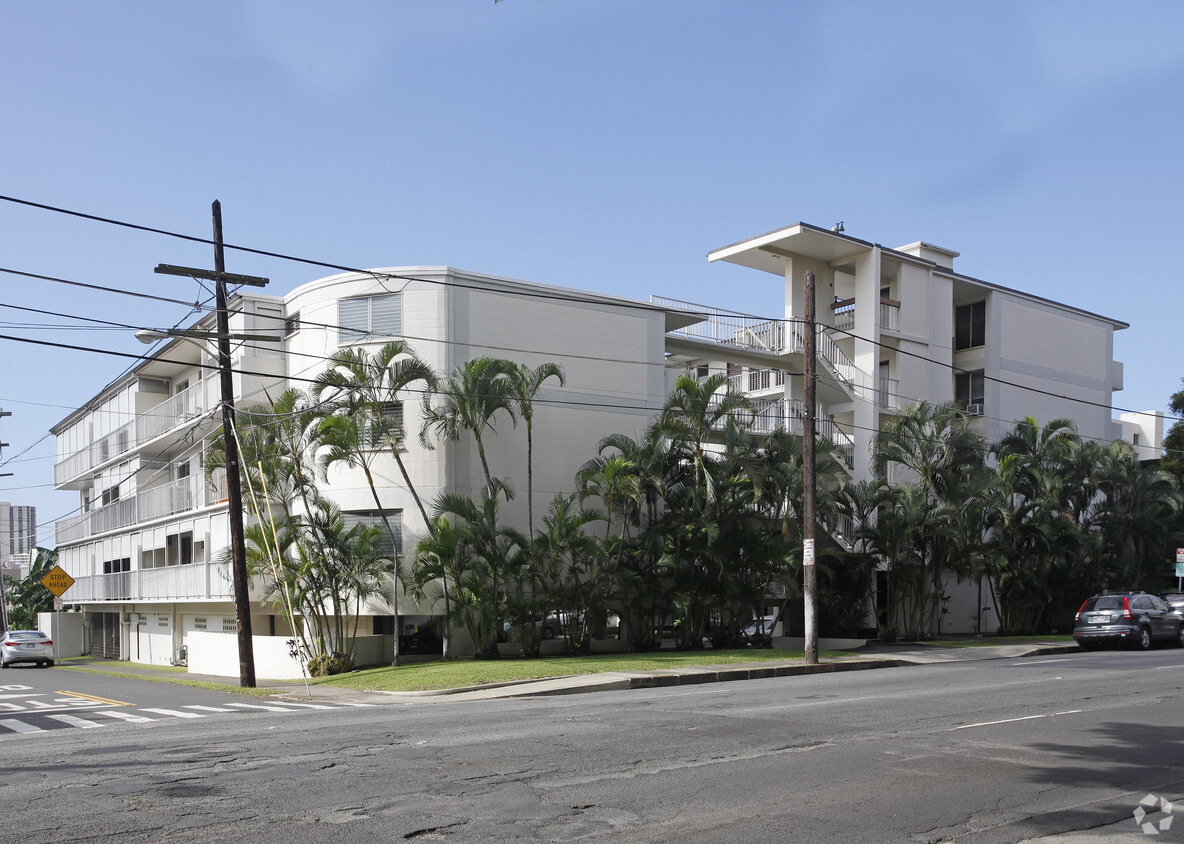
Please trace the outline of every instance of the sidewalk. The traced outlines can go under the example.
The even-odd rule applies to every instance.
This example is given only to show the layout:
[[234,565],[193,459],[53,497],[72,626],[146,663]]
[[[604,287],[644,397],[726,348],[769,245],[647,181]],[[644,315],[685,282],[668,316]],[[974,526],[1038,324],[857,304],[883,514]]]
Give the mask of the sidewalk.
[[[385,704],[420,704],[469,701],[666,687],[887,668],[900,666],[1018,658],[1078,651],[1077,645],[1060,641],[1033,641],[1020,644],[981,646],[924,645],[913,643],[886,645],[875,642],[839,657],[829,657],[815,665],[806,665],[803,660],[762,661],[756,658],[750,663],[563,676],[538,680],[525,680],[479,686],[414,692],[361,691],[288,679],[257,679],[259,689],[270,689],[276,698],[297,701]],[[114,660],[66,660],[59,660],[61,666],[89,667],[150,679],[165,679],[159,667]],[[235,678],[188,673],[172,675],[178,679],[230,686],[236,685]]]
[[1053,641],[994,646],[933,646],[908,643],[897,646],[874,643],[843,656],[828,658],[816,665],[806,665],[803,660],[755,661],[738,665],[704,666],[578,675],[449,689],[414,692],[361,692],[315,685],[306,690],[303,684],[267,682],[282,699],[324,700],[343,699],[342,695],[355,695],[413,704],[485,700],[689,685],[887,668],[900,666],[1017,658],[1078,651],[1076,644]]

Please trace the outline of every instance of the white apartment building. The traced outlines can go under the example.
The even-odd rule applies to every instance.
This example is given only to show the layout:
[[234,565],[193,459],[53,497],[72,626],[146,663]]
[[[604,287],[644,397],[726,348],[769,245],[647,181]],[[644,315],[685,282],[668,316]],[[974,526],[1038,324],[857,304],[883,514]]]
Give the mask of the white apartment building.
[[[894,249],[801,223],[713,251],[708,258],[758,270],[749,300],[771,303],[760,315],[656,297],[648,303],[439,267],[406,267],[336,275],[308,283],[281,297],[244,292],[232,299],[231,332],[274,334],[277,343],[237,342],[233,355],[236,404],[256,403],[290,385],[306,389],[336,350],[358,344],[375,349],[398,337],[441,374],[476,356],[493,355],[527,364],[558,363],[567,371],[564,389],[549,381],[536,398],[534,429],[535,521],[555,494],[572,492],[574,475],[607,433],[641,434],[660,408],[674,377],[683,370],[729,372],[732,385],[755,399],[757,433],[780,425],[801,431],[802,403],[804,272],[816,274],[820,354],[818,392],[820,433],[843,447],[846,472],[853,481],[872,476],[870,443],[882,420],[908,402],[962,400],[987,439],[996,439],[1023,417],[1075,419],[1082,436],[1117,440],[1124,428],[1110,417],[1111,394],[1122,388],[1122,365],[1113,360],[1113,333],[1127,324],[955,272],[955,252],[920,242]],[[78,492],[80,513],[57,523],[59,562],[78,582],[63,597],[84,611],[90,652],[143,662],[167,663],[181,646],[204,642],[208,633],[235,632],[233,590],[223,555],[229,541],[223,479],[207,479],[203,461],[219,410],[216,357],[198,341],[174,340],[53,428],[57,441],[56,487]],[[478,495],[484,479],[471,437],[428,450],[419,443],[420,403],[410,400],[402,410],[406,432],[403,459],[425,503],[446,490]],[[504,510],[508,522],[526,526],[525,433],[502,417],[488,451],[493,475],[515,479],[518,496]],[[400,527],[404,552],[426,528],[393,460],[379,471],[383,508]],[[333,469],[326,492],[354,519],[374,520],[376,504],[359,471]],[[394,632],[416,615],[434,611],[401,597],[398,621],[379,603],[368,608],[374,661],[391,656]],[[251,595],[257,658],[290,633],[277,610]],[[981,600],[968,588],[956,591],[949,630],[973,630]],[[1162,436],[1162,423],[1138,430],[1146,440]],[[212,329],[212,315],[194,327]]]
[[[554,361],[566,370],[566,387],[548,381],[536,397],[533,429],[535,518],[556,494],[573,492],[575,474],[607,432],[640,435],[666,394],[665,334],[698,318],[653,304],[437,267],[404,267],[338,275],[308,283],[279,298],[245,291],[232,299],[231,333],[274,334],[280,342],[237,342],[232,355],[236,406],[260,402],[288,386],[307,389],[335,351],[356,344],[376,349],[399,337],[440,374],[481,354],[502,357],[532,366]],[[169,662],[182,644],[191,646],[208,632],[235,632],[232,582],[223,554],[229,543],[226,496],[221,477],[206,478],[203,457],[220,419],[216,357],[198,341],[174,340],[53,428],[57,441],[56,488],[78,491],[80,512],[57,523],[59,564],[78,581],[63,597],[84,610],[91,653],[158,664]],[[484,476],[469,437],[428,450],[417,441],[421,412],[417,394],[402,410],[407,435],[402,458],[421,497],[428,504],[445,490],[479,495]],[[503,416],[488,456],[494,476],[514,479],[517,495],[503,510],[508,521],[526,526],[525,432]],[[393,459],[378,470],[383,508],[402,532],[404,550],[426,529]],[[373,496],[360,471],[334,468],[325,491],[352,519],[377,520]],[[283,617],[252,594],[256,658],[290,634]],[[370,649],[376,660],[392,656],[395,624],[389,607],[374,604]],[[400,623],[429,610],[400,597]],[[212,329],[212,315],[194,327]]]
[[[1074,419],[1082,438],[1133,441],[1144,456],[1158,456],[1162,449],[1162,417],[1134,413],[1117,422],[1111,415],[1112,394],[1122,389],[1123,366],[1113,359],[1113,334],[1128,324],[954,271],[956,252],[919,241],[892,249],[802,222],[711,251],[708,261],[725,261],[755,270],[754,285],[767,284],[767,296],[758,288],[745,299],[770,302],[768,311],[758,316],[660,298],[662,305],[710,314],[708,319],[673,332],[667,342],[672,361],[707,371],[726,368],[734,387],[751,396],[757,405],[757,430],[783,426],[800,433],[805,412],[803,400],[805,273],[814,272],[818,337],[817,392],[818,432],[844,449],[847,476],[855,481],[873,478],[872,441],[883,420],[908,403],[961,401],[973,417],[973,424],[988,441],[995,441],[1029,414],[1042,423],[1058,418]],[[978,590],[951,585],[950,631],[991,630],[995,625],[982,617]]]

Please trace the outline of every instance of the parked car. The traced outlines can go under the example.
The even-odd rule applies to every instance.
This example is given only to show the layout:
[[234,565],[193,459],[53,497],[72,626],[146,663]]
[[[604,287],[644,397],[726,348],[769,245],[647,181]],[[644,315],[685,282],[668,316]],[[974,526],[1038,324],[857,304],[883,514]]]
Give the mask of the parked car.
[[1184,611],[1184,593],[1180,592],[1167,592],[1160,595],[1163,600],[1177,610]]
[[751,644],[769,644],[776,631],[778,615],[774,613],[758,618],[751,619],[743,631],[744,639]]
[[10,630],[0,636],[0,668],[6,669],[16,663],[33,663],[42,667],[48,667],[54,664],[53,641],[44,633],[37,630]]
[[1125,644],[1138,649],[1147,650],[1157,641],[1171,642],[1178,647],[1184,647],[1184,615],[1158,597],[1141,592],[1123,592],[1092,596],[1083,603],[1076,616],[1073,637],[1082,648],[1089,648],[1109,643]]

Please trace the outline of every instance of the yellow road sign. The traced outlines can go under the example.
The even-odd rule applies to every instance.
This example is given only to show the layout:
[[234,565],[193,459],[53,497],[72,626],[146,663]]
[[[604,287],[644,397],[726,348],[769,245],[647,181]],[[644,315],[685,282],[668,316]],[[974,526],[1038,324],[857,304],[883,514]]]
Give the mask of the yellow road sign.
[[57,597],[61,597],[76,581],[59,566],[55,565],[40,582]]

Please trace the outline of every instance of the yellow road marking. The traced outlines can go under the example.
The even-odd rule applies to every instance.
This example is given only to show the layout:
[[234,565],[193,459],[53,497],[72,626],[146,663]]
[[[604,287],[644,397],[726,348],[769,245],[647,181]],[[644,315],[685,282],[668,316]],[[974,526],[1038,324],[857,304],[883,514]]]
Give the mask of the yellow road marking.
[[119,706],[134,706],[134,703],[127,702],[109,699],[87,694],[63,690],[57,690],[55,694],[71,696]]

